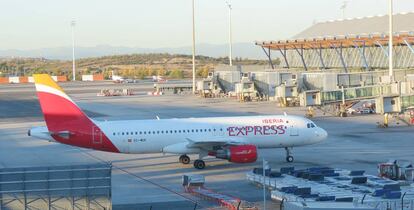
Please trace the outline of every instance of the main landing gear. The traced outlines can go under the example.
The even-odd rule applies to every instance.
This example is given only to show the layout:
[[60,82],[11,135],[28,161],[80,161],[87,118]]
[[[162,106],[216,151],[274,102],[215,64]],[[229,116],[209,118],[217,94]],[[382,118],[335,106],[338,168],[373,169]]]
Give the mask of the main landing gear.
[[199,169],[204,169],[205,167],[205,162],[203,160],[199,159],[198,159],[194,161],[194,168]]
[[181,155],[179,158],[179,162],[183,164],[189,164],[190,162],[190,157],[186,155]]
[[[205,163],[202,159],[199,159],[195,160],[193,164],[194,166],[194,168],[199,169],[204,169],[206,165]],[[189,164],[191,160],[190,157],[184,154],[179,157],[179,162],[183,164]]]
[[291,153],[293,152],[291,152],[292,148],[286,147],[285,146],[286,154],[286,161],[289,162],[289,163],[294,161],[294,159]]

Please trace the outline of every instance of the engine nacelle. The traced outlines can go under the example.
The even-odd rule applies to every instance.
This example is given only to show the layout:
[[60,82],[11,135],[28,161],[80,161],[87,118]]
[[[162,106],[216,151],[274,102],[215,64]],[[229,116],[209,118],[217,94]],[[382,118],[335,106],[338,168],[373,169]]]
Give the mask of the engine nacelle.
[[257,159],[257,149],[255,145],[239,145],[235,146],[229,146],[222,149],[218,150],[213,154],[212,155],[220,159],[225,159],[229,161],[229,162],[240,163],[251,163],[256,161]]

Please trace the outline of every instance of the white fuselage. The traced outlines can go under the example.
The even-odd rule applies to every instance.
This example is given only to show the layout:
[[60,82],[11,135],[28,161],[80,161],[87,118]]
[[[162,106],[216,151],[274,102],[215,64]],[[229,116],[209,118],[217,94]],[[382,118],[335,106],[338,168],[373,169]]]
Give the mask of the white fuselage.
[[[166,119],[156,120],[107,121],[95,121],[96,124],[118,149],[123,153],[154,153],[165,152],[189,154],[194,153],[198,153],[199,149],[189,149],[184,151],[179,145],[186,145],[190,142],[221,142],[225,141],[257,145],[258,148],[277,148],[302,146],[317,143],[325,139],[327,135],[326,131],[318,127],[311,121],[305,118],[296,116],[276,115],[269,116],[224,117],[206,118]],[[98,134],[95,138],[99,140]]]

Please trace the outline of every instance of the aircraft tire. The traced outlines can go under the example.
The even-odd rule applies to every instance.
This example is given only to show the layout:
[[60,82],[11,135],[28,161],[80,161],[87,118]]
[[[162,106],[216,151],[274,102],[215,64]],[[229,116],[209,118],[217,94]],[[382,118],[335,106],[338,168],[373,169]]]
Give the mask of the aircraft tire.
[[179,162],[183,164],[189,164],[190,162],[191,161],[189,156],[185,155],[181,155],[179,158]]
[[294,161],[294,160],[293,156],[287,156],[286,159],[287,163],[288,161],[289,163]]
[[205,167],[205,162],[203,160],[197,159],[199,160],[195,160],[194,163],[194,168],[199,169],[204,169]]

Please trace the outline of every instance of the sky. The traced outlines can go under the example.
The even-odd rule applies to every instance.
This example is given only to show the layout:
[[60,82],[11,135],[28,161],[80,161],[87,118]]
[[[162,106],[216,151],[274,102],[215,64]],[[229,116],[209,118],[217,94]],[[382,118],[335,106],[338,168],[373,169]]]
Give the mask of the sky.
[[[103,45],[150,48],[181,47],[191,45],[191,35],[192,26],[191,17],[192,11],[191,0],[35,0],[0,0],[0,50],[17,49],[21,50],[72,46],[70,20],[76,20],[75,34],[77,46],[89,47]],[[289,38],[317,22],[343,18],[343,14],[340,8],[345,0],[229,0],[232,5],[233,42],[253,42],[257,40],[276,40]],[[223,44],[228,42],[228,10],[224,0],[196,0],[196,43]],[[350,18],[387,14],[388,0],[348,0],[345,17]],[[414,0],[394,0],[394,13],[414,11]]]

